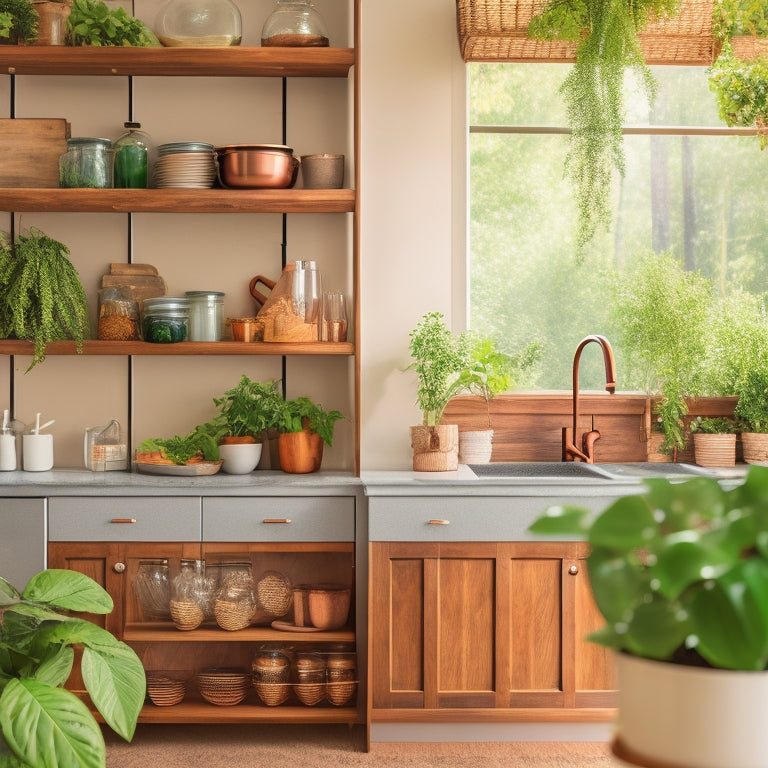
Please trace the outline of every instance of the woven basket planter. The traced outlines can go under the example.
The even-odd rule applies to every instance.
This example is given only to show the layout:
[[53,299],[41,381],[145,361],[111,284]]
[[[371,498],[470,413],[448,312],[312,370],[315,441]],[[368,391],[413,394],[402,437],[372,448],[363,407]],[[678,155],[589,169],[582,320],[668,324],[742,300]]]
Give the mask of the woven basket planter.
[[695,461],[697,465],[705,467],[730,467],[735,465],[736,447],[736,434],[710,434],[694,433],[694,443]]
[[759,464],[768,465],[768,433],[742,433],[741,436],[743,455],[744,461],[749,464]]
[[196,602],[185,600],[180,601],[170,600],[170,615],[177,629],[186,631],[196,629],[204,620],[204,613],[202,609]]
[[[457,22],[460,51],[464,61],[574,61],[577,44],[562,41],[528,39],[527,32],[531,18],[544,10],[547,0],[457,0]],[[682,0],[680,13],[671,18],[663,18],[649,23],[639,35],[645,61],[649,64],[675,64],[710,65],[715,59],[716,44],[712,31],[713,0]]]
[[459,431],[458,424],[449,425],[427,426],[422,425],[410,427],[411,443],[413,450],[413,471],[454,471],[458,469]]

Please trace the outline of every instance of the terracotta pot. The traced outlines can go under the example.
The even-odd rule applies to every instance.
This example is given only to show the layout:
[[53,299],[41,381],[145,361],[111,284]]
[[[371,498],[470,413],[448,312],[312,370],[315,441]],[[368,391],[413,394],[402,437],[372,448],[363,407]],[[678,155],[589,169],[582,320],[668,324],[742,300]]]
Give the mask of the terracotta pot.
[[700,466],[707,467],[730,467],[735,465],[736,449],[736,434],[716,434],[694,433],[694,441],[695,463]]
[[765,716],[761,702],[768,701],[768,672],[734,671],[687,666],[650,660],[619,653],[616,657],[619,693],[616,739],[613,744],[613,753],[629,764],[649,766],[695,766],[699,768],[766,768],[768,761],[765,745]]
[[324,445],[321,436],[306,429],[301,432],[280,434],[278,444],[280,463],[280,467],[284,472],[300,474],[310,473],[318,471],[321,465]]
[[742,433],[741,437],[744,462],[751,464],[768,464],[768,433]]
[[413,471],[454,471],[458,469],[459,434],[458,424],[431,426],[422,425],[410,427],[411,443],[413,450]]

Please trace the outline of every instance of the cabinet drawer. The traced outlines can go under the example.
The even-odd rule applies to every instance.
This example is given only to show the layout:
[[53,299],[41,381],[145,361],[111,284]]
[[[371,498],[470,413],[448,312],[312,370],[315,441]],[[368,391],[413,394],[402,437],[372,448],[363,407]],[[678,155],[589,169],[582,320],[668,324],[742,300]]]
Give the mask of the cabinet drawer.
[[48,541],[201,541],[201,513],[199,497],[106,497],[98,499],[90,497],[50,497],[49,502]]
[[204,497],[203,502],[203,541],[210,542],[246,541],[251,542],[311,541],[318,542],[351,542],[355,540],[355,500],[351,497],[261,497],[242,498],[221,497]]
[[[525,541],[540,540],[541,536],[534,536],[527,531],[528,527],[549,506],[577,503],[590,506],[587,499],[532,497],[376,497],[368,499],[369,517],[369,541]],[[602,508],[611,500],[598,499],[595,505]]]

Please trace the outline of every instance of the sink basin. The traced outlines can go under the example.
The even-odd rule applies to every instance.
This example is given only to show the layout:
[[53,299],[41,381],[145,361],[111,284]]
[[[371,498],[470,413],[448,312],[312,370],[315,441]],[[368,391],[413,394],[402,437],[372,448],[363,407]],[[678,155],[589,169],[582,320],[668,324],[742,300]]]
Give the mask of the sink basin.
[[614,479],[612,475],[598,465],[594,465],[578,462],[516,462],[506,463],[499,462],[484,464],[468,465],[478,478],[519,478],[523,479],[542,478],[591,478]]

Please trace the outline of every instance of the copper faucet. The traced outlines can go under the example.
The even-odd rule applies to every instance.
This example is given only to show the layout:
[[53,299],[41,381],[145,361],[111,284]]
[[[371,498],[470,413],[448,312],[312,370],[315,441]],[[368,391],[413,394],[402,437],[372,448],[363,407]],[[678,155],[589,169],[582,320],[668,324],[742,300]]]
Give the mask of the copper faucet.
[[581,450],[575,446],[579,417],[579,361],[583,349],[589,342],[595,342],[601,346],[604,358],[606,379],[606,390],[613,395],[615,391],[615,363],[611,345],[605,337],[598,335],[590,335],[581,340],[576,350],[573,365],[573,421],[572,430],[569,437],[567,426],[562,429],[562,461],[581,461],[590,464],[594,463],[594,444],[600,437],[600,432],[594,428],[594,417],[591,431],[581,434]]

